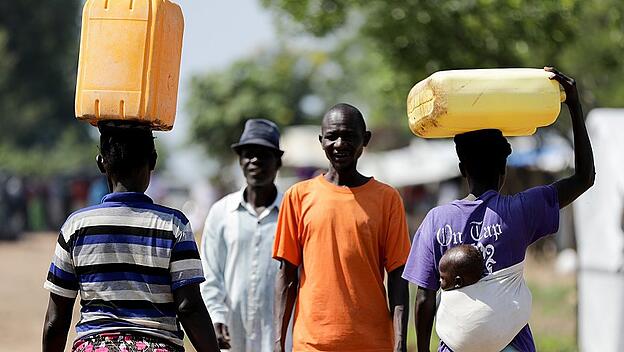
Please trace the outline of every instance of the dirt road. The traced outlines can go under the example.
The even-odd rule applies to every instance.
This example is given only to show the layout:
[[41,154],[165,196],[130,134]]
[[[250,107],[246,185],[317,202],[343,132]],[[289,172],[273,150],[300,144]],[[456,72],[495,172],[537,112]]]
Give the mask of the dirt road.
[[[56,233],[38,233],[25,235],[17,242],[0,242],[0,351],[25,352],[40,351],[43,322],[49,293],[42,287],[48,270],[56,241]],[[526,274],[527,280],[533,291],[533,314],[531,323],[540,351],[552,351],[575,350],[575,305],[574,274],[561,276],[554,273],[551,262],[547,263],[528,260]],[[69,337],[68,348],[75,337],[74,328],[78,318],[78,304],[76,304]],[[187,339],[186,347],[188,352],[194,352]],[[412,332],[410,344],[414,344]],[[563,349],[563,345],[571,347]]]
[[[0,289],[0,351],[29,352],[41,350],[41,335],[48,297],[48,291],[42,288],[54,249],[57,234],[53,233],[37,233],[23,236],[19,241],[11,242],[0,242],[0,276],[1,280]],[[72,341],[75,335],[72,328],[68,340]],[[78,316],[76,308],[72,325],[74,325]]]

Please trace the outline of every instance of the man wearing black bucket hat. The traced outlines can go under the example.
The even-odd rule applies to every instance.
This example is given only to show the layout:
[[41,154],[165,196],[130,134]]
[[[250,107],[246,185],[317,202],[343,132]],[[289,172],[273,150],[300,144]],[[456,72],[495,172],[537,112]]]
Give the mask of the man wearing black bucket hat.
[[232,149],[238,154],[240,166],[246,182],[242,189],[226,196],[212,206],[205,223],[201,247],[202,260],[206,281],[202,286],[202,295],[212,317],[216,334],[221,348],[236,351],[272,351],[274,338],[272,323],[272,318],[275,277],[279,264],[271,259],[271,254],[281,195],[274,183],[283,153],[279,145],[280,132],[274,122],[263,119],[249,119],[238,143],[232,144]]

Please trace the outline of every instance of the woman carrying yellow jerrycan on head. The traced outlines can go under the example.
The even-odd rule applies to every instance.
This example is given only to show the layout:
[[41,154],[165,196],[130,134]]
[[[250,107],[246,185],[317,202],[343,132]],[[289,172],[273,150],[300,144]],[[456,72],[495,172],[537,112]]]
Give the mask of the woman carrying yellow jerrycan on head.
[[[498,352],[503,351],[535,352],[535,344],[528,323],[531,307],[530,293],[523,278],[523,266],[526,250],[529,245],[544,236],[556,232],[559,224],[559,210],[569,204],[593,185],[595,172],[591,145],[584,122],[575,81],[552,68],[544,68],[549,78],[563,86],[572,121],[575,150],[575,174],[548,185],[535,187],[511,196],[499,194],[505,178],[506,160],[512,148],[499,129],[485,129],[457,134],[454,138],[461,174],[466,178],[470,192],[467,197],[432,209],[426,216],[415,235],[403,277],[417,286],[415,310],[418,351],[428,351],[434,318],[436,317],[436,330],[441,339],[438,351]],[[442,293],[439,307],[436,313],[436,293],[440,287],[439,263],[446,250],[463,244],[473,245],[481,251],[484,259],[483,271],[486,275],[475,284]]]

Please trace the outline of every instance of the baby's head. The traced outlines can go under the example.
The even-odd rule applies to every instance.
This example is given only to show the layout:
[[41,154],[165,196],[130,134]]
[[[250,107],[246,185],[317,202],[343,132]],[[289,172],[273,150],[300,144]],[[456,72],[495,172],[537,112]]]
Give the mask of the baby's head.
[[473,284],[480,280],[482,276],[484,263],[482,255],[478,248],[472,245],[464,244],[448,249],[441,258],[439,266],[440,280],[440,285],[443,290],[450,290],[455,289]]

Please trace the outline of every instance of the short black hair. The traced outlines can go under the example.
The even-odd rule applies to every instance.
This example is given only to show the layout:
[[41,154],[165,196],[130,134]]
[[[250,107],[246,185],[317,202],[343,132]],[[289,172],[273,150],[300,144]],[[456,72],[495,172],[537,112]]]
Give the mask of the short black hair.
[[123,127],[99,124],[100,135],[100,152],[106,163],[108,173],[114,176],[122,177],[131,175],[136,169],[148,164],[152,167],[156,159],[156,153],[153,134],[151,130],[143,126]]
[[454,139],[457,154],[460,161],[469,175],[477,179],[485,179],[504,174],[507,158],[512,152],[511,146],[500,130],[494,129],[484,129],[456,135]]
[[356,119],[355,121],[361,129],[362,133],[366,133],[366,125],[365,120],[361,112],[354,106],[350,104],[346,103],[338,103],[330,108],[326,113],[323,118],[323,120],[331,114],[331,113],[338,112],[344,116],[350,116]]
[[451,264],[455,274],[461,276],[465,280],[472,281],[469,279],[477,280],[481,278],[484,266],[484,260],[481,251],[475,246],[468,244],[461,244],[461,245],[453,247],[446,251],[445,254],[451,258],[450,264]]

